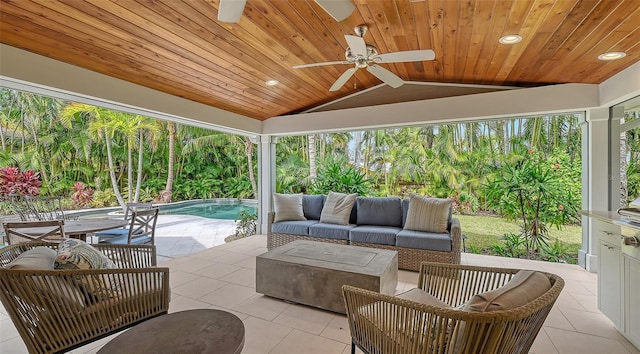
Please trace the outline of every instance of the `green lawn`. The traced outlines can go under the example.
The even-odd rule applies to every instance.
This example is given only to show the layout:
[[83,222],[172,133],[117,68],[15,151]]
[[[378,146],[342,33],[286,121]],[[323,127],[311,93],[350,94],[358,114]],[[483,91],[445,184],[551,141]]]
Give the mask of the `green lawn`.
[[[481,250],[486,249],[495,244],[502,244],[502,235],[506,233],[520,234],[520,227],[516,221],[511,221],[503,218],[490,216],[483,216],[459,215],[453,215],[460,220],[462,233],[467,236],[466,245],[467,251],[474,247]],[[568,253],[573,254],[577,254],[581,246],[581,226],[564,226],[559,230],[552,226],[549,227],[550,235],[549,244],[553,243],[556,238],[565,245]]]

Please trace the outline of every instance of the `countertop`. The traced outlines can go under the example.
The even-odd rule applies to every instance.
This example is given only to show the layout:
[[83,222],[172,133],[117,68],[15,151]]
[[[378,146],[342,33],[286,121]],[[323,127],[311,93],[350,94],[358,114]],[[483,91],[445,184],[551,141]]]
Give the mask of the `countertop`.
[[588,217],[592,217],[605,222],[610,222],[617,221],[622,219],[626,219],[626,218],[618,214],[617,211],[603,211],[585,210],[581,210],[580,213],[581,214]]

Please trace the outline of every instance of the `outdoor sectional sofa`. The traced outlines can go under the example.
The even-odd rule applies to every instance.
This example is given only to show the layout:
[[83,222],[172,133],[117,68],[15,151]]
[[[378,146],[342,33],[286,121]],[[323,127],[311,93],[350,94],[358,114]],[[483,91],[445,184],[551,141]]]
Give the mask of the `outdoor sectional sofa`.
[[[292,220],[276,221],[276,212],[269,212],[267,236],[267,246],[269,250],[296,240],[306,240],[394,250],[398,252],[398,268],[417,271],[423,261],[450,263],[460,264],[461,232],[459,220],[452,217],[450,205],[448,209],[448,217],[445,213],[446,229],[441,232],[429,232],[412,230],[405,228],[410,204],[409,198],[401,199],[397,197],[357,197],[351,211],[348,224],[344,225],[320,222],[322,212],[327,195],[302,195],[302,207],[306,220]],[[431,217],[427,215],[420,221],[424,222]],[[414,214],[418,209],[414,207]]]

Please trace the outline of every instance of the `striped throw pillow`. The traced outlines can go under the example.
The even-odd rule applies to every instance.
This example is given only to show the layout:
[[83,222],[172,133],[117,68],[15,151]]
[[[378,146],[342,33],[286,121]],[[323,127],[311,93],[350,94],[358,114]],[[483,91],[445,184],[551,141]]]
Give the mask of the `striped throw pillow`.
[[274,222],[285,221],[292,221],[307,220],[303,213],[302,194],[284,194],[274,193],[274,207],[275,215]]
[[358,194],[346,194],[333,192],[329,192],[321,213],[320,222],[325,223],[344,225],[348,224],[352,209]]
[[410,230],[426,232],[439,233],[447,232],[447,228],[449,220],[449,216],[452,200],[448,199],[425,197],[414,194],[410,194],[409,206],[406,221],[404,227],[405,230]]

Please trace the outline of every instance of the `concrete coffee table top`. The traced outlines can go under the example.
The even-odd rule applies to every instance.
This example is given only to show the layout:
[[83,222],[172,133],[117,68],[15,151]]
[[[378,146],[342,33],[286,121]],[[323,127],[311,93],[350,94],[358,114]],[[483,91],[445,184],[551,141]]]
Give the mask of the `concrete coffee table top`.
[[260,255],[256,259],[256,291],[264,294],[298,303],[314,306],[341,313],[345,312],[341,289],[343,285],[350,285],[391,295],[394,294],[397,283],[397,251],[318,242],[297,240]]

